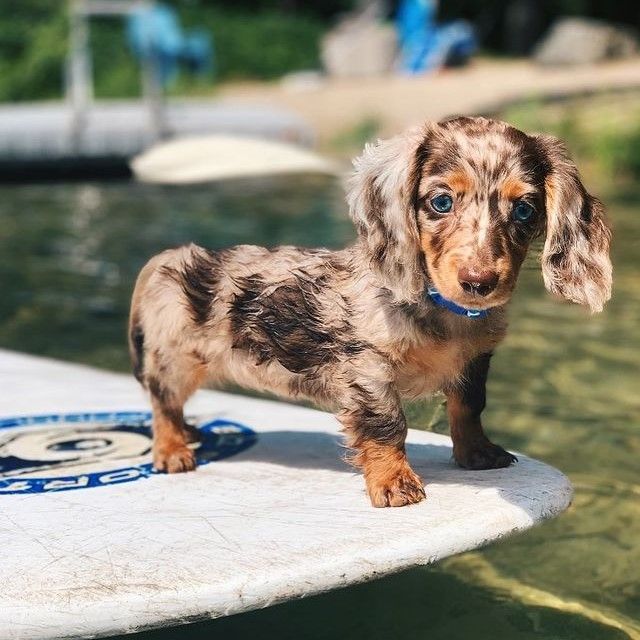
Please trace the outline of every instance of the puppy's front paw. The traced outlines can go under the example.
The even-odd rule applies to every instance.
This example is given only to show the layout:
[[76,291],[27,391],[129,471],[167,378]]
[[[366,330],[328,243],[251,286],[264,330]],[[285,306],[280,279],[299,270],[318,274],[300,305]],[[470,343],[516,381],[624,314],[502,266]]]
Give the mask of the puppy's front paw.
[[196,469],[196,461],[194,452],[189,447],[184,444],[174,444],[172,445],[164,445],[160,447],[154,447],[153,454],[153,465],[155,470],[170,473],[176,473],[190,471]]
[[420,502],[426,497],[422,481],[418,475],[407,464],[402,468],[393,472],[381,473],[370,473],[366,478],[367,490],[373,507],[397,507]]
[[517,461],[517,457],[505,450],[501,447],[487,440],[483,440],[472,444],[462,449],[454,449],[454,457],[458,465],[466,469],[473,470],[481,470],[503,468],[507,467]]

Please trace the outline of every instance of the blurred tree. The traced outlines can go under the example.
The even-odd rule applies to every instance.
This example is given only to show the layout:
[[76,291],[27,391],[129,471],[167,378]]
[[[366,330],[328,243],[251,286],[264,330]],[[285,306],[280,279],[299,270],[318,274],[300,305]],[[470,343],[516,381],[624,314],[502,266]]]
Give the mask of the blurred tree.
[[66,39],[67,25],[64,13],[49,0],[1,0],[0,5],[0,100],[22,100],[60,96],[64,70],[61,63],[66,53]]
[[447,20],[463,17],[472,22],[476,27],[483,46],[492,51],[516,54],[525,54],[529,52],[537,40],[557,17],[568,15],[579,15],[632,26],[640,28],[640,3],[635,1],[609,2],[602,0],[441,0],[439,13],[440,19]]
[[184,26],[204,28],[212,34],[214,41],[216,72],[219,79],[246,78],[271,79],[291,71],[319,68],[319,41],[327,26],[326,22],[309,14],[261,9],[250,13],[246,9],[242,11],[236,7],[232,10],[222,10],[213,6],[206,8],[200,6],[180,7],[184,5],[197,3],[184,0],[179,5]]
[[519,55],[526,55],[531,51],[544,29],[544,18],[541,4],[536,0],[513,0],[507,4],[504,15],[503,38],[504,47],[507,52]]
[[[340,13],[348,11],[354,6],[354,0],[234,0],[233,9],[236,13],[262,11],[271,11],[279,13],[293,13],[319,17],[325,19],[329,19]],[[219,0],[179,0],[172,2],[173,6],[185,8],[204,8],[220,10],[229,8],[229,4]]]

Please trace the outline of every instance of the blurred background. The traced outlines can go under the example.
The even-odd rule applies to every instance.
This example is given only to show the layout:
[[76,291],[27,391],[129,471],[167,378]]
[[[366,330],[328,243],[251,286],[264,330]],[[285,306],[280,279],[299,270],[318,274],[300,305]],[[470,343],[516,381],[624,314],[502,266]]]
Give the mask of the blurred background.
[[[375,2],[348,0],[176,0],[166,4],[120,0],[1,0],[0,21],[0,347],[128,372],[125,326],[133,280],[146,259],[164,248],[191,241],[214,248],[237,243],[343,246],[354,238],[339,177],[311,172],[216,178],[214,165],[208,178],[183,186],[136,180],[129,167],[131,159],[168,140],[226,134],[287,143],[330,159],[342,174],[366,141],[393,134],[413,124],[454,114],[479,114],[502,118],[527,131],[546,131],[566,139],[589,188],[606,202],[614,231],[615,296],[602,314],[591,317],[582,309],[552,300],[544,293],[535,250],[526,265],[511,309],[511,331],[493,361],[485,423],[494,441],[557,466],[570,477],[576,490],[574,505],[560,518],[498,545],[353,588],[179,630],[181,637],[279,638],[579,639],[640,638],[640,398],[639,394],[640,296],[638,257],[640,250],[640,112],[639,3],[596,0],[418,0]],[[439,400],[406,405],[411,427],[447,432]],[[175,637],[175,630],[139,634],[149,640]],[[194,160],[177,154],[176,167]]]

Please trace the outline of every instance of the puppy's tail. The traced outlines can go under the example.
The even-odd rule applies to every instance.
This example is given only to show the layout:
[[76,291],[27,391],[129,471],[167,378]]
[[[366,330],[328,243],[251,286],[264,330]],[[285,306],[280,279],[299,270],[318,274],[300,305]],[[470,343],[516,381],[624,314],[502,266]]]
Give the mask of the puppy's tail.
[[145,387],[145,334],[141,311],[143,295],[149,278],[156,269],[159,255],[149,261],[142,269],[137,279],[132,297],[131,308],[129,319],[128,335],[129,349],[134,377]]
[[138,381],[144,386],[144,331],[142,325],[131,315],[129,329],[129,349],[132,365],[133,374]]

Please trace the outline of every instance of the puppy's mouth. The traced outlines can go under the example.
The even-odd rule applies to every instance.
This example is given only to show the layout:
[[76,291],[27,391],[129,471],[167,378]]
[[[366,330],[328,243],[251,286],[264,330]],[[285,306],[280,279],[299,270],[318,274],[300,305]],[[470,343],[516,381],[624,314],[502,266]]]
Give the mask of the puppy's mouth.
[[482,293],[474,291],[461,290],[450,298],[452,301],[461,306],[473,310],[485,310],[494,307],[503,305],[507,303],[511,296],[511,291],[506,292],[495,290],[490,293]]
[[440,285],[437,278],[433,278],[435,286],[442,296],[459,306],[471,310],[484,310],[506,304],[511,298],[513,287],[500,279],[494,286],[490,288],[480,283],[460,283],[453,286],[443,283]]

